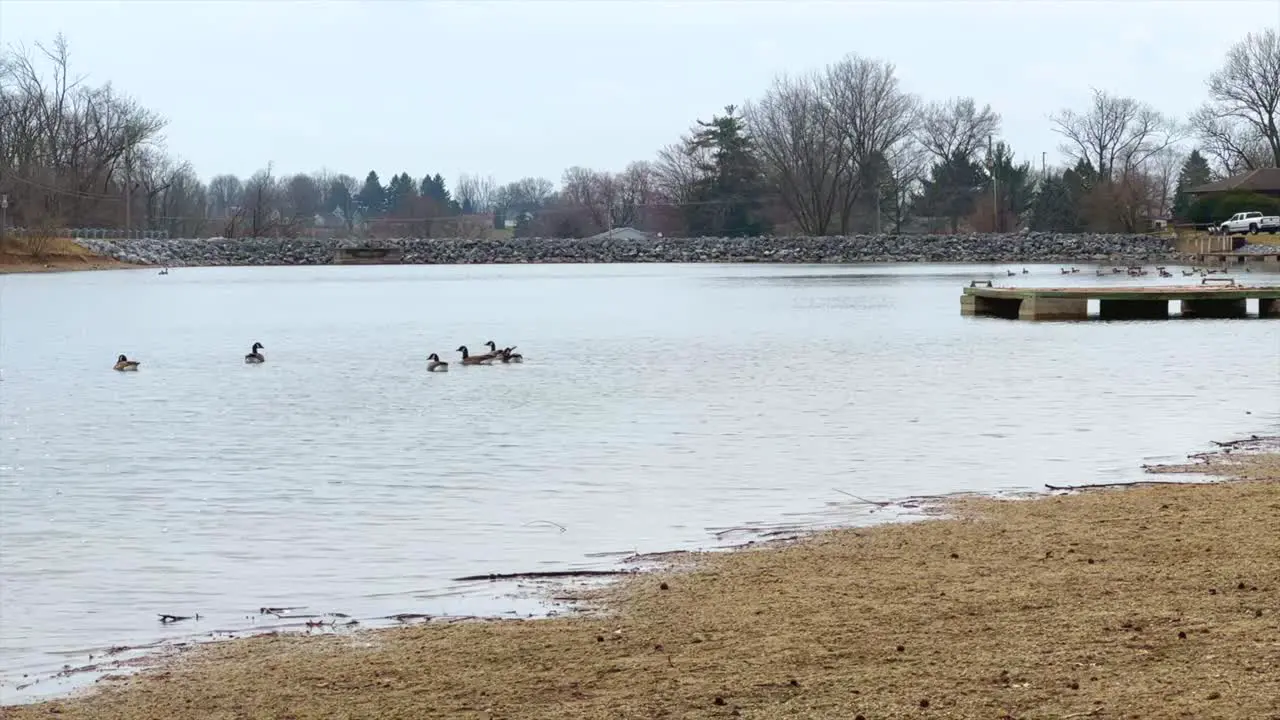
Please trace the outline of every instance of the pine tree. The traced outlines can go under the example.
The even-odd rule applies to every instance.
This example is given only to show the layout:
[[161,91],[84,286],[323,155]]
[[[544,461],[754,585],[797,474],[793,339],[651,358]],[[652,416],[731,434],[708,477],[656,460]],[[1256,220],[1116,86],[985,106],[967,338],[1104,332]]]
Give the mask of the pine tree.
[[743,119],[734,105],[726,106],[724,115],[715,115],[710,122],[698,121],[698,128],[688,142],[689,151],[710,150],[709,160],[700,167],[702,178],[695,186],[693,194],[694,204],[687,209],[690,230],[695,234],[731,236],[758,236],[766,233],[770,228],[760,215],[763,176]]
[[922,189],[916,203],[918,215],[947,218],[952,233],[958,232],[960,219],[967,217],[974,212],[977,194],[988,184],[988,176],[985,170],[964,152],[956,152],[945,160],[936,163],[931,167],[930,179],[922,180]]
[[1211,171],[1205,158],[1199,153],[1198,149],[1193,149],[1184,163],[1179,174],[1175,189],[1175,197],[1173,207],[1173,214],[1175,218],[1186,218],[1193,200],[1188,191],[1211,182]]
[[360,191],[356,195],[355,199],[359,209],[365,217],[374,217],[382,214],[385,209],[386,193],[375,171],[370,171]]

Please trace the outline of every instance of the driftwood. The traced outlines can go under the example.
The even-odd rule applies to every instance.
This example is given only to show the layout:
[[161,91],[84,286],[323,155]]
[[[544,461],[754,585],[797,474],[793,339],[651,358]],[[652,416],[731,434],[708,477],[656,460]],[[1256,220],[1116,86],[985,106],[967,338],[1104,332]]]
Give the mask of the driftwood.
[[494,581],[499,580],[559,578],[603,576],[612,576],[634,574],[633,571],[619,570],[580,570],[576,571],[556,571],[491,574],[466,576],[451,579],[455,582],[465,582],[485,580]]
[[400,613],[388,616],[380,619],[395,620],[401,622],[409,622],[413,620],[422,620],[427,621],[431,619],[430,615],[419,613]]
[[187,620],[195,619],[197,620],[201,618],[199,614],[192,616],[180,616],[168,614],[159,614],[160,622],[163,623],[172,623]]
[[868,500],[839,489],[837,488],[833,488],[834,491],[854,499],[862,503],[882,508],[893,505],[895,503],[889,502]]
[[1145,480],[1143,481],[1122,482],[1114,483],[1088,484],[1072,486],[1057,486],[1045,484],[1046,488],[1052,491],[1067,491],[1087,489],[1107,488],[1116,487],[1129,487],[1147,485],[1186,485],[1190,483],[1179,481],[1161,481]]
[[1210,441],[1213,445],[1224,448],[1230,448],[1249,443],[1272,439],[1275,438],[1267,438],[1261,437],[1255,434],[1250,436],[1249,438],[1223,442],[1219,441]]
[[264,607],[260,608],[259,613],[264,614],[280,615],[289,613],[290,611],[305,609],[305,606],[289,606],[285,607]]

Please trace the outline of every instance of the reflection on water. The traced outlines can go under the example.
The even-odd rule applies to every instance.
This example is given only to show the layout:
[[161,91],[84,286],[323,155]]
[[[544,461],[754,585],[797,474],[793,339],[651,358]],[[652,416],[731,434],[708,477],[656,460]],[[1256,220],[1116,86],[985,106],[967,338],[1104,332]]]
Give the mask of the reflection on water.
[[[960,317],[959,288],[978,277],[1010,284],[1156,284],[1161,279],[1059,274],[1056,266],[1001,280],[1009,268],[961,266],[635,266],[215,268],[0,278],[0,604],[0,670],[6,699],[23,673],[45,672],[103,647],[256,626],[262,606],[305,606],[309,613],[342,612],[364,620],[409,612],[468,614],[531,609],[486,585],[449,580],[479,573],[610,566],[619,555],[742,540],[744,525],[864,521],[867,508],[844,493],[874,500],[966,490],[994,492],[1137,477],[1139,463],[1179,457],[1212,439],[1273,428],[1280,414],[1280,323],[1256,320],[1044,324]],[[491,340],[523,350],[525,365],[463,368],[453,348]],[[109,371],[120,352],[143,361],[136,375]],[[265,344],[266,365],[246,367],[241,360],[255,340]],[[455,362],[446,375],[424,372],[431,351]],[[157,613],[198,614],[200,622],[161,626]]]

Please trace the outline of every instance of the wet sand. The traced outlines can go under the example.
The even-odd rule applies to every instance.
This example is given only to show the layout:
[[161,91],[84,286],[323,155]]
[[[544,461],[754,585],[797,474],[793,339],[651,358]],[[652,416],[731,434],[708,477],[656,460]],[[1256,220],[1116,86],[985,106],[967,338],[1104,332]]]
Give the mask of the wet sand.
[[593,600],[594,614],[545,620],[454,623],[339,635],[262,637],[200,646],[136,677],[99,684],[91,695],[0,711],[4,718],[121,718],[771,718],[1033,718],[1280,717],[1280,458],[1280,454],[1241,455],[1238,450],[1209,464],[1231,482],[1202,485],[1147,485],[1018,500],[968,498],[946,502],[950,518],[824,533],[790,545],[729,553],[677,556],[670,570],[639,576],[602,591],[579,591]]

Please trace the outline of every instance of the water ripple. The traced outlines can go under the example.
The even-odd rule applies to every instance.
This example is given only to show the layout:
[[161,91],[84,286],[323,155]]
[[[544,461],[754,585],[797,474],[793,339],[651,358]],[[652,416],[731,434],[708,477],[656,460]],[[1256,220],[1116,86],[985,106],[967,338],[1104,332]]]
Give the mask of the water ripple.
[[[1280,422],[1280,323],[1260,321],[1039,324],[960,317],[957,297],[964,281],[1004,270],[953,266],[588,266],[179,269],[162,278],[148,271],[0,277],[0,610],[0,695],[23,673],[56,670],[76,651],[272,625],[257,609],[290,604],[371,619],[406,612],[466,614],[528,609],[528,603],[500,595],[490,583],[454,583],[449,577],[544,568],[607,568],[623,555],[713,545],[746,533],[860,521],[867,510],[839,493],[882,499],[969,490],[999,492],[1078,482],[1132,479],[1142,458],[1175,458],[1213,438],[1257,432]],[[492,339],[524,349],[526,364],[425,374],[425,356]],[[121,351],[144,361],[138,374],[113,374],[109,364]],[[1035,266],[1025,282],[1092,282]],[[247,367],[240,360],[255,339],[266,344],[267,364]],[[182,627],[160,625],[158,612],[203,616]],[[1224,368],[1248,382],[1223,381]]]

